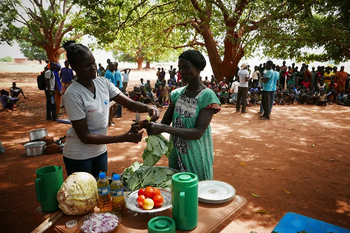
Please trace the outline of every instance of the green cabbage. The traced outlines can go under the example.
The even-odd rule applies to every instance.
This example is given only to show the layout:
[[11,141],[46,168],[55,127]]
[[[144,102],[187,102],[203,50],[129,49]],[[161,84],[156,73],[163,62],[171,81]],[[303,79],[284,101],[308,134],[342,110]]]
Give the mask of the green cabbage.
[[65,180],[57,194],[57,199],[59,203],[59,207],[65,214],[70,215],[79,215],[87,213],[93,210],[97,204],[98,200],[98,196],[97,183],[95,178],[91,174],[84,172],[76,172],[71,175]]

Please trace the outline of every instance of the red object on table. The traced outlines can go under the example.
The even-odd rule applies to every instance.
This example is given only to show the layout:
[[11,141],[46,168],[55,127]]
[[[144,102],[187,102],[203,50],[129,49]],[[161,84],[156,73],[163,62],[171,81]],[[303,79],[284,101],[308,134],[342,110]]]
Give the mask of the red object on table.
[[[196,228],[190,231],[181,231],[177,230],[178,233],[184,232],[189,233],[218,233],[221,231],[244,211],[247,200],[243,197],[236,195],[231,201],[220,204],[208,204],[199,202],[198,211],[198,224]],[[115,233],[147,233],[147,225],[149,220],[157,216],[166,216],[171,217],[172,215],[171,209],[169,209],[164,211],[150,214],[143,214],[128,210],[126,216],[122,218],[121,223]],[[65,215],[56,222],[54,226],[50,227],[47,232],[76,233],[80,233],[80,232],[77,226],[71,229],[66,228],[66,222],[70,220],[75,220],[79,221],[84,215],[76,216],[71,216]],[[37,215],[39,216],[41,221],[47,219],[51,214],[42,212],[40,206],[36,210]]]

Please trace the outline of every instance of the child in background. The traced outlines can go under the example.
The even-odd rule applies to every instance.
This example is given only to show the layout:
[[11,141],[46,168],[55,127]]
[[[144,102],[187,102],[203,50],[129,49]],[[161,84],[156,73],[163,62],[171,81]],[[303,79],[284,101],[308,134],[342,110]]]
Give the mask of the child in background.
[[227,105],[228,101],[228,99],[229,95],[227,90],[226,87],[222,87],[222,89],[220,93],[220,102]]
[[284,105],[285,103],[284,92],[280,90],[277,90],[276,97],[275,96],[275,101],[277,105]]
[[318,97],[317,104],[319,106],[326,106],[328,101],[327,100],[325,93],[325,92],[326,91],[322,90],[321,90],[319,95],[318,93]]

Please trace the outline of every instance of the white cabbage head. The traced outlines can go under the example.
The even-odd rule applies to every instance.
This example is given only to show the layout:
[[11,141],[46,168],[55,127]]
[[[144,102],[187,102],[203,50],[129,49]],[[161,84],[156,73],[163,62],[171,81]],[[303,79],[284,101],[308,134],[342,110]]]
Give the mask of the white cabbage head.
[[72,174],[65,180],[57,194],[57,199],[59,203],[59,207],[65,214],[70,215],[79,215],[87,213],[92,211],[96,205],[98,201],[98,196],[97,183],[95,178],[91,174],[84,172],[77,172]]

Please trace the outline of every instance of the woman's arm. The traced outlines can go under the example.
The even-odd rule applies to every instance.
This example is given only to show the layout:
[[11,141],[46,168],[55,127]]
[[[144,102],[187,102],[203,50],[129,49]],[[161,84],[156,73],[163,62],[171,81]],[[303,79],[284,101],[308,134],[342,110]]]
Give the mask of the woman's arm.
[[[148,134],[151,135],[159,134],[165,132],[171,134],[171,135],[179,137],[186,140],[197,140],[201,138],[208,126],[215,112],[215,109],[203,108],[200,112],[197,118],[196,124],[195,128],[186,129],[188,128],[179,128],[173,127],[167,124],[166,120],[164,120],[163,118],[162,123],[150,123],[150,124],[147,128]],[[165,115],[164,117],[170,117]],[[167,111],[166,115],[169,112]]]
[[105,135],[92,134],[89,132],[87,124],[86,119],[80,119],[82,120],[73,121],[71,122],[74,129],[78,137],[83,143],[88,144],[107,144],[111,143],[128,142],[132,142],[136,143],[141,141],[143,131],[139,131],[136,135],[130,131],[122,135],[111,136]]

